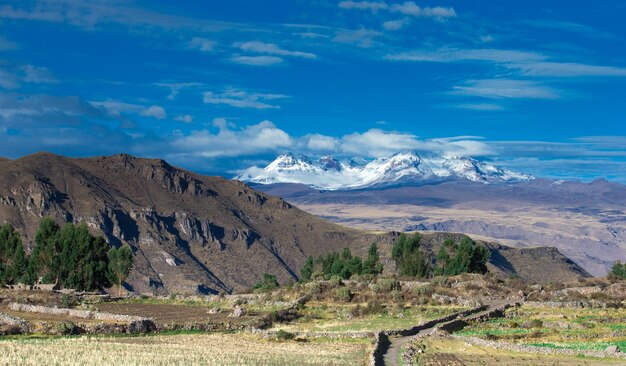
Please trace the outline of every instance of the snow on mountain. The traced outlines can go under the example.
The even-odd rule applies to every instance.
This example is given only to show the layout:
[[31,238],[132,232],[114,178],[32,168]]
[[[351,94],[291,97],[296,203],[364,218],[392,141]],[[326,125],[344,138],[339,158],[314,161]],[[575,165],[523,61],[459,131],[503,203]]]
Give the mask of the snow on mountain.
[[515,182],[531,180],[532,176],[504,169],[470,158],[436,154],[419,154],[409,151],[395,154],[389,157],[380,158],[370,161],[357,157],[347,160],[338,160],[329,155],[316,160],[306,155],[286,153],[279,156],[265,168],[252,167],[242,172],[234,178],[244,181],[263,184],[286,183],[299,183],[308,185],[318,189],[331,190],[357,189],[402,184],[416,184],[459,179],[488,184],[493,183]]

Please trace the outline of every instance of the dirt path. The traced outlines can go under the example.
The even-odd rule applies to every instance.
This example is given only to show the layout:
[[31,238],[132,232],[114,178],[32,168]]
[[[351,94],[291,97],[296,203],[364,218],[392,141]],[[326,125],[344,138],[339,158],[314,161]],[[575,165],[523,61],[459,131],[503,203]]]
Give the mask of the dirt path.
[[[426,336],[433,332],[438,327],[451,322],[455,322],[456,320],[453,321],[436,323],[429,328],[423,329],[416,334],[411,336],[399,337],[389,337],[390,344],[384,356],[384,365],[390,365],[397,366],[401,364],[400,360],[402,347],[416,338]],[[495,301],[486,303],[486,309],[466,316],[459,319],[467,321],[479,319],[493,311],[493,310],[507,305],[511,306],[515,304],[515,301],[507,300],[502,301]]]

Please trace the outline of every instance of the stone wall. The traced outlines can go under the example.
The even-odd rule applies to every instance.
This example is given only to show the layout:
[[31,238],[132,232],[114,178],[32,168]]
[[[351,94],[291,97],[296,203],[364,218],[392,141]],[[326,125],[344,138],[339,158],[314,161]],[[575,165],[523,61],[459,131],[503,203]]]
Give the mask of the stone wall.
[[[134,316],[115,314],[110,313],[93,311],[51,307],[23,304],[15,303],[11,303],[8,308],[14,311],[37,313],[64,316],[73,318],[97,320],[103,321],[103,323],[93,324],[81,324],[80,327],[82,331],[89,333],[144,333],[156,330],[156,326],[153,319]],[[112,322],[113,324],[105,324],[105,322]],[[39,322],[45,326],[45,322]]]

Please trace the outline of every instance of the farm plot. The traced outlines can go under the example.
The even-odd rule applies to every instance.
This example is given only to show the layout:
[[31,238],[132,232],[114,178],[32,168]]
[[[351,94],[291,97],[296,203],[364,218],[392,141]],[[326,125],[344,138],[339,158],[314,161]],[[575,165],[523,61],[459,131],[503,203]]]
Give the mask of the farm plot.
[[364,365],[372,342],[368,340],[317,340],[308,342],[288,341],[280,342],[265,340],[247,334],[215,334],[187,334],[132,337],[83,337],[36,339],[12,339],[0,341],[0,365],[40,365],[44,364],[65,365],[167,365]]
[[515,352],[487,347],[472,345],[460,339],[449,337],[430,337],[422,340],[426,351],[419,359],[419,365],[430,366],[448,365],[453,366],[487,366],[491,365],[508,366],[580,366],[623,365],[625,360],[577,356],[536,354],[519,352]]
[[475,336],[486,339],[519,343],[543,347],[588,350],[602,350],[611,345],[616,345],[622,349],[626,350],[626,309],[592,309],[588,308],[570,309],[530,306],[526,305],[520,308],[507,310],[505,318],[497,319],[474,325],[458,333],[458,335]]
[[408,328],[425,321],[445,316],[466,309],[458,306],[430,306],[400,307],[372,302],[360,304],[342,304],[326,302],[308,302],[304,308],[300,310],[302,317],[289,324],[279,324],[276,328],[288,331],[313,331],[336,332],[367,332],[381,330],[391,330]]

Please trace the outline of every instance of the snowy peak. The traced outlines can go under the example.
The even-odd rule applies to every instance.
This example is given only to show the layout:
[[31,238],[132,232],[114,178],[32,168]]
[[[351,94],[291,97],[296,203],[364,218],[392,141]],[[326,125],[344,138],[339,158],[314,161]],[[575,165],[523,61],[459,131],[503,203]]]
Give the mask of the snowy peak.
[[263,169],[252,167],[241,173],[235,178],[245,181],[264,184],[281,183],[302,183],[319,189],[330,190],[355,189],[404,184],[420,184],[452,180],[465,180],[487,184],[525,181],[533,179],[532,176],[507,170],[470,158],[432,154],[419,154],[410,150],[370,161],[357,157],[347,160],[338,160],[331,156],[326,156],[316,159],[303,155],[288,153],[279,156]]

